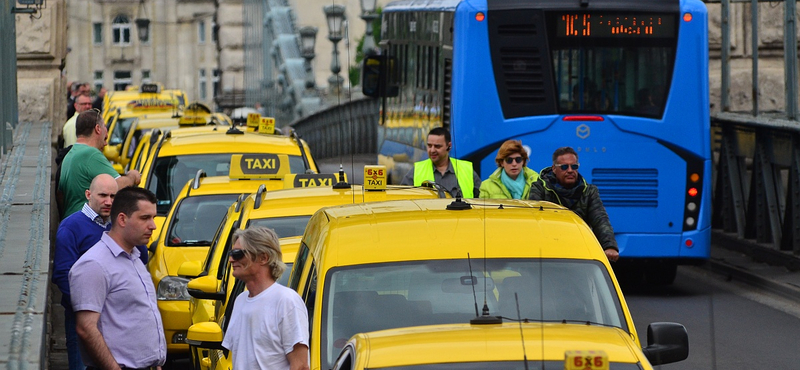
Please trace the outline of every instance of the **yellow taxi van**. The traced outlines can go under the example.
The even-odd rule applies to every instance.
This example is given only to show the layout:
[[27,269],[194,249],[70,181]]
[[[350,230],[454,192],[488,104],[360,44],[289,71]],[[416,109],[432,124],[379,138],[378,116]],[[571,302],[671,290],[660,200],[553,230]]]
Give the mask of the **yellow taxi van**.
[[245,173],[239,165],[242,155],[231,155],[231,169],[228,176],[207,177],[202,169],[197,172],[194,179],[188,181],[178,195],[166,218],[162,231],[150,249],[151,255],[147,266],[156,287],[157,303],[162,316],[168,353],[186,352],[189,346],[184,342],[187,329],[190,325],[189,297],[186,286],[189,278],[178,274],[179,267],[186,262],[205,260],[216,231],[230,206],[240,198],[261,188],[272,191],[283,188],[285,171],[274,173],[265,170]]
[[[211,321],[218,327],[225,324],[221,321],[233,307],[226,305],[245,288],[242,284],[236,288],[227,256],[232,244],[232,236],[235,230],[256,226],[264,226],[274,229],[280,238],[284,260],[290,268],[299,244],[298,237],[302,235],[311,216],[321,208],[336,205],[404,199],[415,199],[436,198],[440,196],[436,188],[430,187],[385,186],[385,181],[379,185],[373,186],[351,185],[344,182],[334,183],[325,179],[295,176],[295,178],[287,177],[286,182],[292,182],[286,189],[274,191],[260,191],[247,197],[239,204],[232,206],[221,224],[202,269],[190,262],[181,267],[179,274],[201,276],[188,282],[188,292],[193,297],[190,304],[193,324]],[[207,368],[209,361],[208,356],[197,355],[193,350],[194,363],[206,363],[195,368]],[[285,284],[289,277],[288,269],[279,283]],[[307,187],[315,184],[319,187]]]
[[688,337],[685,327],[681,324],[660,322],[648,326],[649,345],[643,349],[633,346],[627,334],[615,328],[589,325],[566,325],[558,323],[528,322],[520,323],[512,318],[504,318],[502,323],[485,324],[471,323],[409,327],[357,334],[347,343],[334,364],[333,370],[359,370],[383,368],[423,369],[482,369],[505,370],[539,369],[596,370],[653,370],[653,366],[681,361],[688,356]]
[[155,221],[158,228],[153,235],[157,236],[167,214],[171,208],[176,196],[188,181],[201,169],[209,176],[228,176],[233,154],[241,154],[238,165],[244,172],[265,170],[271,173],[301,174],[316,173],[318,169],[305,142],[298,138],[276,135],[245,133],[232,126],[226,130],[199,132],[172,135],[172,131],[165,132],[151,150],[141,169],[142,179],[140,186],[152,191],[157,197],[157,216]]
[[[547,337],[551,332],[562,340],[602,331],[603,342],[613,340],[613,344],[600,343],[590,350],[608,350],[610,363],[631,361],[631,356],[617,357],[614,346],[642,347],[629,311],[610,265],[594,235],[582,219],[567,209],[552,203],[520,200],[486,201],[439,199],[415,199],[331,207],[319,210],[308,222],[289,280],[289,286],[297,291],[306,303],[310,320],[310,349],[311,369],[332,369],[339,354],[353,335],[372,331],[428,325],[463,324],[475,320],[499,327],[510,318],[530,323]],[[225,330],[218,326],[206,324],[189,330],[187,338],[190,343],[217,348]],[[210,360],[225,357],[225,353],[210,350]]]

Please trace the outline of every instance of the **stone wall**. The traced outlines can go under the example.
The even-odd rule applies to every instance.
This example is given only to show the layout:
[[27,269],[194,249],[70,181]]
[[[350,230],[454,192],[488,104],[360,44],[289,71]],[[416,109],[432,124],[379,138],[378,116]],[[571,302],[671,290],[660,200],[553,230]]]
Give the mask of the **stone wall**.
[[[64,122],[66,113],[66,82],[62,75],[63,64],[66,56],[66,0],[48,0],[46,9],[41,10],[35,17],[25,14],[16,14],[16,44],[19,122]],[[54,136],[59,133],[54,128]]]
[[[784,22],[784,2],[760,3],[758,9],[758,68],[759,90],[758,99],[759,111],[782,111],[785,106],[785,80],[783,52]],[[730,110],[735,111],[752,111],[752,57],[753,53],[752,40],[752,11],[749,3],[743,4],[731,4],[730,11],[730,38],[731,42],[730,79]],[[709,46],[710,50],[709,73],[711,112],[719,112],[721,107],[721,67],[720,52],[722,44],[721,21],[721,4],[707,4],[709,15]]]

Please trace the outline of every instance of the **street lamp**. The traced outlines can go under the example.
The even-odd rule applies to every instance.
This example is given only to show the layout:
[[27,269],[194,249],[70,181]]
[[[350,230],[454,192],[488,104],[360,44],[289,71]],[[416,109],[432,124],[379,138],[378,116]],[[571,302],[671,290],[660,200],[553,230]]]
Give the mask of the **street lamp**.
[[337,4],[323,6],[323,10],[325,14],[329,30],[328,38],[334,45],[332,53],[331,70],[333,74],[328,80],[330,88],[332,93],[339,94],[344,79],[339,75],[341,68],[339,61],[338,42],[342,40],[343,36],[342,24],[345,18],[345,7]]
[[150,20],[146,16],[146,11],[144,5],[144,0],[140,0],[140,6],[141,12],[139,12],[139,17],[135,19],[135,23],[137,27],[138,37],[140,42],[145,42],[149,40],[149,28]]
[[311,62],[315,56],[315,45],[318,28],[310,26],[306,26],[299,29],[301,51],[301,55],[305,60],[305,67],[307,75],[306,88],[313,88],[315,85],[315,80],[312,73]]
[[374,54],[376,46],[373,35],[372,23],[378,16],[375,11],[376,5],[376,0],[360,0],[361,8],[362,12],[360,17],[366,22],[366,26],[365,35],[362,47],[362,51],[365,56],[368,55]]

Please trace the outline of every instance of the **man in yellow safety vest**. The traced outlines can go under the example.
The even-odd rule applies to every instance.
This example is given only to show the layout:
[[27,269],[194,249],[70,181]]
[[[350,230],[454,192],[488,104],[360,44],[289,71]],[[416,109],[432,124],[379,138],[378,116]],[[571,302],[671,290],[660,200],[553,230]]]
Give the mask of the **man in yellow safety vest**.
[[452,145],[450,133],[444,127],[438,127],[431,130],[427,137],[427,151],[429,158],[415,163],[414,169],[409,171],[402,180],[400,184],[419,186],[426,180],[435,182],[454,197],[459,198],[473,198],[478,196],[481,180],[474,170],[472,162],[450,158],[449,153]]

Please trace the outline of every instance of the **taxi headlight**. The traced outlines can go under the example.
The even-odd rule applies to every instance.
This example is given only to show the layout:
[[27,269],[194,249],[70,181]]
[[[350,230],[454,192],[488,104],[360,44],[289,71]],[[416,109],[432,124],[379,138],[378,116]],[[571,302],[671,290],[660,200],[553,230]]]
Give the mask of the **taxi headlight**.
[[188,278],[168,276],[162,279],[159,283],[157,289],[157,299],[160,300],[172,301],[177,300],[189,300],[190,296],[187,289]]

